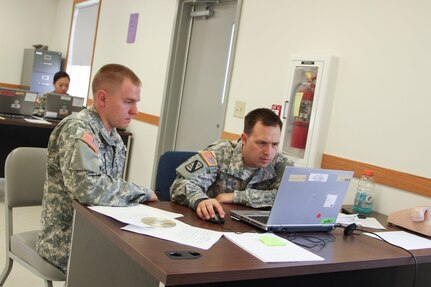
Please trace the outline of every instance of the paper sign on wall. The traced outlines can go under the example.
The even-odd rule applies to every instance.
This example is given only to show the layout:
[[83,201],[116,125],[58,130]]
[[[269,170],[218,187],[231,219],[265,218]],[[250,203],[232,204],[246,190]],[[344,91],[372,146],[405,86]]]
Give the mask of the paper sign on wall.
[[134,13],[130,14],[130,15],[128,31],[127,39],[127,43],[134,43],[135,41],[137,29],[139,14],[140,13]]

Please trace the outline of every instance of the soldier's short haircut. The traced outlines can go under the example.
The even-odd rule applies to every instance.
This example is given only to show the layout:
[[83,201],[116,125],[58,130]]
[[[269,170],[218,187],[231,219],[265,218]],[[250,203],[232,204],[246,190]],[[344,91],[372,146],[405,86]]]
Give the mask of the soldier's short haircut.
[[248,135],[252,133],[254,127],[257,122],[261,122],[264,126],[271,126],[276,127],[278,126],[281,131],[282,127],[282,122],[278,116],[271,110],[266,108],[259,108],[249,112],[245,117],[244,122],[244,133]]
[[118,64],[106,64],[100,68],[96,74],[93,79],[92,88],[93,94],[96,94],[97,91],[102,89],[110,93],[114,92],[117,88],[121,86],[121,85],[125,79],[129,79],[133,84],[137,86],[141,86],[141,81],[138,77],[132,70],[125,66]]

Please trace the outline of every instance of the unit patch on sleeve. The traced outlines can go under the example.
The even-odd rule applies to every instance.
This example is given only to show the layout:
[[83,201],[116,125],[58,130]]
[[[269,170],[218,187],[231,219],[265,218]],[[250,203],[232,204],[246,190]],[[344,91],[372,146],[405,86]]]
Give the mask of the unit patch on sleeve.
[[91,134],[87,132],[85,132],[82,137],[81,139],[96,153],[98,152],[99,148],[99,146],[97,142]]
[[217,166],[217,161],[212,152],[210,151],[203,151],[199,152],[199,154],[205,161],[207,165],[207,166],[211,167],[212,166]]
[[199,160],[196,160],[186,165],[185,168],[188,172],[192,173],[198,170],[203,167],[202,161],[201,163]]

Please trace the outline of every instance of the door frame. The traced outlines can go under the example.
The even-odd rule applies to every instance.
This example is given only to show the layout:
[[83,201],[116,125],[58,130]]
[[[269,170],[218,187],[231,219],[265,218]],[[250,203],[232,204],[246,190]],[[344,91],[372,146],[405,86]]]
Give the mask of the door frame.
[[[189,14],[193,7],[194,0],[178,0],[177,5],[177,10],[172,38],[169,58],[168,63],[168,68],[163,97],[159,128],[154,162],[156,167],[161,154],[166,151],[174,150],[176,138],[176,134],[181,110],[181,104],[183,92],[183,86],[188,56],[190,38],[193,22]],[[226,78],[225,97],[226,102],[228,102],[232,74],[237,42],[241,12],[243,0],[237,0],[234,31],[232,36],[231,55],[227,69],[228,77]],[[224,110],[226,113],[227,105],[226,103]],[[153,183],[155,176],[156,173],[153,173]],[[221,130],[223,130],[224,120],[223,125]]]

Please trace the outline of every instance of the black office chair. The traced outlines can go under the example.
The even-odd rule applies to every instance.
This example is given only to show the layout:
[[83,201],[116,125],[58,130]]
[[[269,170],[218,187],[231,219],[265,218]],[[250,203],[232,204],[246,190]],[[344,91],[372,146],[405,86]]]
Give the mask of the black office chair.
[[156,182],[155,191],[160,201],[170,201],[170,187],[176,177],[176,171],[175,171],[178,166],[189,158],[195,155],[198,152],[184,151],[167,151],[160,156],[157,169]]

